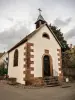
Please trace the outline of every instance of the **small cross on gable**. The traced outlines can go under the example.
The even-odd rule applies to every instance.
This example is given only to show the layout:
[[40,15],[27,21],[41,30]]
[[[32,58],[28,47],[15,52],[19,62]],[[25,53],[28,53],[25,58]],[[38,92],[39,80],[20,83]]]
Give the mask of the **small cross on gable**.
[[38,11],[39,9],[39,13],[40,15],[42,11],[39,7]]

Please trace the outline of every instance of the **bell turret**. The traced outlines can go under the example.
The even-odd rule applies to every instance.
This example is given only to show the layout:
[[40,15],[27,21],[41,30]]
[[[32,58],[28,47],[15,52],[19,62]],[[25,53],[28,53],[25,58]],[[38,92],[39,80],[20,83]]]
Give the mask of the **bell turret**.
[[41,9],[37,9],[39,10],[39,15],[36,22],[35,23],[36,25],[36,29],[40,27],[42,24],[46,23],[46,22],[42,16],[41,13]]

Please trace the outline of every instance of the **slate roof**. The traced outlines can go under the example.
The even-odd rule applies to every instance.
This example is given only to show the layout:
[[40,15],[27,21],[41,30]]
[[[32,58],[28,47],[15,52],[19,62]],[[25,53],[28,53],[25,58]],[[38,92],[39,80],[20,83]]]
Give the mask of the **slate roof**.
[[39,15],[36,22],[35,23],[39,21],[40,20],[46,22],[41,14],[39,14]]

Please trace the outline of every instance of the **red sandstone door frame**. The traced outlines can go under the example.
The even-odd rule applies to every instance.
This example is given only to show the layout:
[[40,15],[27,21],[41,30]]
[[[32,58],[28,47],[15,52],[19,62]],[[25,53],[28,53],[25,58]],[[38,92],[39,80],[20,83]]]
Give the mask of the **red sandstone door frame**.
[[51,55],[47,53],[45,53],[44,55],[43,53],[42,60],[42,77],[44,77],[44,63],[43,59],[45,55],[49,56],[50,64],[50,73],[51,75],[49,76],[53,76],[53,63]]

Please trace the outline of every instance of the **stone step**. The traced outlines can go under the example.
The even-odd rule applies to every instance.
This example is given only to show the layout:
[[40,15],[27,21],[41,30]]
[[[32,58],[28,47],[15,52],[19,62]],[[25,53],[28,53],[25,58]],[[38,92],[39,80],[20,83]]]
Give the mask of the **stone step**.
[[50,82],[54,81],[57,82],[59,80],[43,80],[46,82]]
[[54,77],[45,77],[44,80],[58,80],[58,78]]
[[59,82],[46,82],[46,84],[59,84]]
[[60,85],[58,81],[57,83],[47,83],[44,85],[49,86],[47,85],[59,86]]
[[60,82],[44,82],[47,84],[58,84]]
[[44,81],[47,87],[51,87],[58,86],[60,85],[57,77],[44,77]]
[[46,85],[46,87],[52,87],[59,86],[59,84],[53,84],[49,85]]

